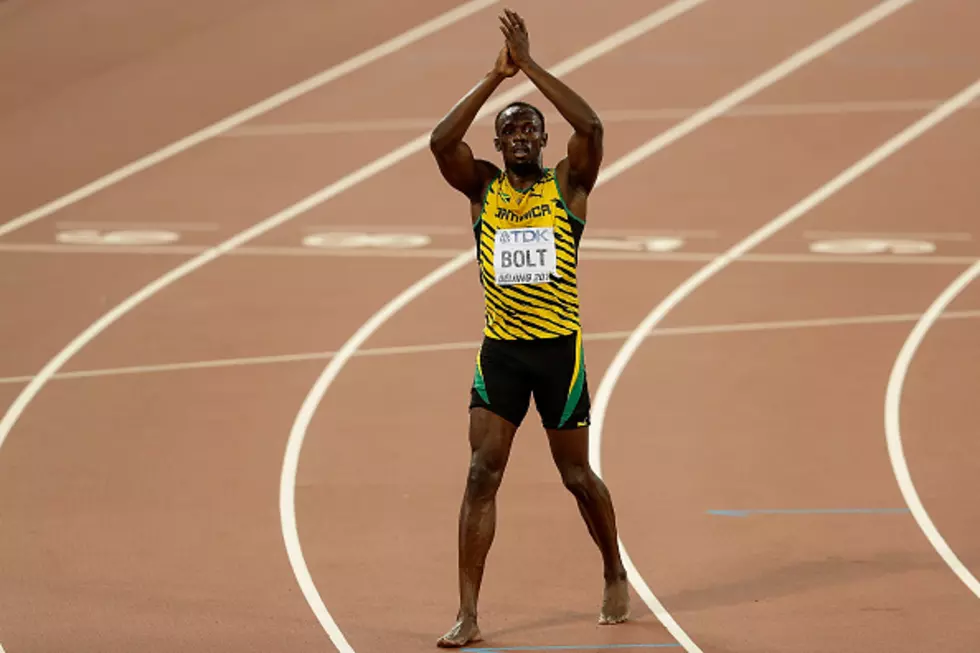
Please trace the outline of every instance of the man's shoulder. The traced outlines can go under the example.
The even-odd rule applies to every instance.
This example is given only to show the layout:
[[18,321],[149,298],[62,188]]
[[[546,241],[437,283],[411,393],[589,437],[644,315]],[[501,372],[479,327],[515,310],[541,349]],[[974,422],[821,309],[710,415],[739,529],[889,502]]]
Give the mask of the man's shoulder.
[[496,182],[500,179],[502,172],[500,168],[491,162],[483,159],[479,159],[475,162],[480,170],[481,182],[479,189],[475,196],[470,198],[473,203],[478,204],[482,204],[485,200],[487,195]]

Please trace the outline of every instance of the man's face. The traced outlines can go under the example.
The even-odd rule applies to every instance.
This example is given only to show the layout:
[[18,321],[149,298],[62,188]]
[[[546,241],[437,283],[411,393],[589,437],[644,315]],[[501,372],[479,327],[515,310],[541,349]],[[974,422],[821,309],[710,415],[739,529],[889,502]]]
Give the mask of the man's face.
[[494,141],[497,150],[502,153],[505,165],[509,167],[539,162],[542,150],[547,144],[547,135],[539,118],[535,112],[523,107],[513,107],[500,116],[496,124],[496,137]]

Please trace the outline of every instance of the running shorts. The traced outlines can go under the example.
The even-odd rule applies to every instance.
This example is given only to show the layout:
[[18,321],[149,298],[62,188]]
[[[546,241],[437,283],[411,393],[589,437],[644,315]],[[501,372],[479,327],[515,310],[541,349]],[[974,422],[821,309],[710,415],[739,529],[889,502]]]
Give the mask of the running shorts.
[[547,429],[573,429],[589,426],[591,406],[581,336],[579,332],[571,335],[537,340],[501,340],[485,337],[478,353],[471,393],[470,408],[478,407],[487,409],[518,427],[528,412],[532,395],[543,426]]

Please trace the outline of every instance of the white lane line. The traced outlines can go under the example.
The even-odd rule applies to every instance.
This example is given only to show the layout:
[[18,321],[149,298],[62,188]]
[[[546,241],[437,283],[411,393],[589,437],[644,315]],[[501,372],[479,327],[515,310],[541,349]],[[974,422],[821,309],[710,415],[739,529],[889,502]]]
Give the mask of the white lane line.
[[[372,225],[368,224],[352,225],[341,225],[305,225],[299,228],[304,232],[310,232],[389,233],[417,233],[429,235],[465,236],[468,240],[472,240],[472,230],[464,226],[430,225]],[[590,229],[591,236],[646,236],[650,237],[669,236],[687,238],[714,238],[720,236],[716,230],[666,229],[648,229],[630,228],[599,227]]]
[[[723,117],[729,118],[770,116],[774,117],[913,112],[933,109],[940,104],[941,100],[908,100],[904,101],[859,102],[827,102],[744,105],[725,113]],[[360,121],[339,121],[246,125],[227,132],[222,136],[229,138],[329,134],[342,134],[399,131],[423,129],[437,122],[436,118],[395,118]],[[684,119],[703,107],[685,108],[637,109],[607,109],[599,111],[603,122],[610,124]],[[562,120],[561,115],[554,112],[545,112],[547,121]],[[492,122],[478,121],[475,125],[486,128],[492,127]]]
[[[771,253],[749,253],[739,259],[742,263],[785,264],[874,264],[897,265],[968,265],[975,260],[975,255],[932,255],[873,254]],[[253,256],[277,258],[290,257],[399,258],[420,258],[449,259],[464,254],[472,248],[448,248],[386,249],[382,248],[342,249],[290,246],[243,246],[227,252],[225,256]],[[0,252],[41,254],[92,255],[107,255],[187,256],[209,251],[209,246],[176,245],[156,246],[35,244],[31,243],[0,243]],[[580,260],[626,261],[633,262],[710,262],[720,254],[716,251],[662,252],[632,251],[634,245],[624,241],[624,250],[614,251],[588,248],[588,238],[585,238],[580,256]]]
[[[323,605],[303,560],[295,527],[294,488],[299,455],[309,422],[330,385],[362,343],[406,304],[472,260],[473,252],[469,251],[448,262],[416,282],[384,306],[356,331],[326,367],[306,397],[291,431],[281,481],[281,492],[288,493],[288,502],[284,500],[280,508],[289,513],[289,538],[294,538],[291,559],[302,574],[303,593],[319,607]],[[887,0],[793,55],[783,62],[616,161],[600,175],[596,185],[598,187],[741,102],[771,85],[915,0]],[[630,578],[634,587],[654,614],[688,653],[702,653],[700,649],[664,608],[629,561],[628,555],[623,559],[631,569]]]
[[117,222],[110,220],[101,221],[87,220],[68,220],[54,223],[55,229],[61,230],[76,229],[104,229],[124,231],[128,230],[141,231],[145,230],[152,231],[158,230],[165,231],[218,231],[222,226],[214,222]]
[[[55,374],[51,380],[67,380],[225,368],[283,364],[330,359],[338,354],[334,350],[302,353],[244,357],[80,370]],[[849,326],[914,322],[920,318],[920,314],[883,314],[881,315],[717,324],[659,328],[649,333],[648,337],[670,337]],[[459,341],[424,345],[409,345],[358,349],[351,357],[378,357],[469,350],[479,346],[480,341]],[[589,332],[584,335],[585,342],[625,340],[632,331]],[[980,318],[980,310],[946,311],[936,319],[943,320],[970,319]],[[33,377],[28,376],[0,377],[0,385],[15,385],[29,382]]]
[[70,230],[74,229],[85,230],[103,230],[167,230],[179,232],[196,231],[204,232],[209,231],[217,231],[222,228],[218,223],[195,222],[127,222],[105,221],[61,221],[55,223],[55,228],[59,230]]
[[309,425],[324,394],[345,364],[357,350],[388,318],[425,291],[428,287],[453,273],[469,262],[468,258],[460,257],[443,265],[404,291],[384,306],[349,339],[335,355],[312,387],[302,404],[289,434],[282,469],[280,487],[280,512],[283,537],[288,556],[298,583],[308,603],[340,653],[355,653],[326,607],[305,561],[296,521],[295,498],[296,477],[302,448]]
[[888,453],[896,480],[906,503],[918,525],[933,547],[958,578],[980,599],[980,582],[958,558],[936,528],[921,501],[913,483],[903,449],[900,426],[900,416],[903,385],[916,351],[933,325],[956,296],[980,275],[980,259],[958,277],[936,298],[910,332],[895,361],[888,382],[884,407],[884,422]]
[[499,0],[471,0],[431,19],[389,40],[346,60],[284,90],[124,166],[76,190],[0,225],[0,237],[10,233],[95,194],[141,171],[158,164],[242,124],[402,49],[495,4]]
[[835,231],[809,230],[802,233],[805,238],[822,239],[855,238],[882,239],[920,239],[933,241],[940,240],[963,242],[972,240],[974,235],[964,232],[901,232],[883,231],[879,232],[857,231]]
[[[651,311],[625,342],[606,371],[597,390],[593,410],[593,439],[590,444],[590,457],[596,468],[600,468],[602,438],[605,418],[612,393],[625,368],[650,331],[676,306],[705,282],[732,262],[776,233],[873,168],[894,153],[980,95],[980,81],[977,81],[930,113],[899,133],[804,199],[741,241],[682,283]],[[650,601],[659,611],[663,611],[631,561],[627,563],[631,579],[642,597],[653,597]],[[630,559],[621,539],[620,548],[625,562]]]

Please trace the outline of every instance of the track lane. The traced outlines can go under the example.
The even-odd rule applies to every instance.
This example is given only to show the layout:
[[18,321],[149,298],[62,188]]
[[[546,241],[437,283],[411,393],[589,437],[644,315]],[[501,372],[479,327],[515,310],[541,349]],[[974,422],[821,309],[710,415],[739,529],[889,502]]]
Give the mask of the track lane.
[[756,99],[761,102],[797,102],[815,99],[822,101],[869,101],[900,100],[949,97],[949,79],[969,80],[980,66],[980,53],[977,49],[971,27],[976,24],[978,9],[975,3],[958,0],[935,0],[925,3],[918,2],[911,5],[891,22],[857,40],[844,45],[826,57],[821,66],[809,68],[780,86],[769,89]]
[[251,651],[289,650],[297,653],[323,651],[323,635],[296,588],[284,555],[278,529],[277,462],[281,454],[280,432],[295,410],[296,400],[316,375],[319,364],[309,363],[282,369],[214,370],[202,373],[90,379],[78,384],[52,384],[21,423],[23,437],[8,438],[0,458],[0,511],[4,516],[4,580],[0,600],[4,643],[8,651],[162,652],[193,649]]
[[[161,51],[127,59],[113,58],[114,67],[83,81],[64,81],[0,120],[0,139],[5,145],[0,161],[0,172],[9,183],[0,208],[4,220],[31,209],[170,142],[337,63],[459,4],[450,0],[432,0],[394,7],[377,0],[341,5],[292,1],[271,6],[236,3],[233,10],[225,0],[211,0],[206,9],[182,10],[183,20],[174,25],[174,9],[164,3],[127,10],[114,0],[90,0],[86,3],[57,2],[7,15],[12,34],[1,40],[11,48],[11,61],[39,58],[38,45],[61,41],[71,57],[80,61],[92,56],[93,45],[86,44],[81,55],[73,41],[83,36],[111,44],[115,37],[100,38],[99,31],[116,30],[92,15],[129,15],[159,37],[169,28],[173,41]],[[223,12],[231,12],[210,29],[193,25]],[[28,91],[16,81],[23,73],[13,72],[13,91],[22,102]],[[171,107],[161,120],[160,106]],[[346,24],[357,24],[359,29],[343,29]],[[156,18],[164,10],[171,18]],[[381,13],[385,20],[370,20]],[[291,35],[285,43],[279,35]]]
[[149,257],[137,255],[121,255],[104,258],[97,262],[83,257],[63,257],[56,263],[47,257],[33,254],[3,252],[0,256],[0,299],[4,306],[0,324],[0,340],[9,344],[0,350],[0,375],[33,375],[50,357],[54,349],[75,336],[80,328],[98,318],[109,307],[124,299],[136,284],[147,283],[169,269],[184,257]]
[[[962,111],[937,127],[916,148],[914,153],[899,153],[892,164],[871,171],[864,180],[861,188],[862,202],[853,202],[846,191],[817,209],[786,231],[785,236],[791,239],[809,231],[839,232],[845,238],[848,232],[877,234],[880,240],[888,240],[891,233],[895,239],[922,241],[935,245],[934,255],[980,255],[980,230],[977,225],[976,217],[980,202],[973,180],[961,172],[980,167],[980,116],[971,111]],[[917,187],[921,191],[900,203],[894,202],[895,188]],[[961,233],[965,238],[952,238]],[[965,83],[966,77],[956,76]],[[936,174],[924,175],[933,170]]]
[[337,134],[309,139],[216,139],[134,176],[92,197],[63,209],[56,214],[15,231],[1,239],[5,243],[56,243],[60,233],[91,229],[93,223],[97,232],[132,229],[172,231],[180,237],[176,245],[213,245],[256,223],[302,197],[397,148],[404,142],[404,136],[396,133],[382,134]]
[[[946,650],[971,650],[980,634],[973,625],[977,604],[958,586],[908,518],[891,523],[851,517],[758,517],[718,526],[718,517],[704,515],[712,500],[747,501],[732,508],[863,507],[854,500],[868,499],[867,507],[881,507],[882,498],[900,499],[882,451],[880,435],[881,386],[902,331],[882,326],[860,343],[842,338],[822,341],[816,331],[794,339],[787,334],[729,339],[712,347],[665,349],[650,341],[644,344],[622,379],[608,429],[616,444],[606,443],[613,451],[609,478],[657,478],[660,487],[670,488],[671,500],[658,505],[653,519],[650,515],[651,496],[626,500],[627,517],[637,533],[631,545],[641,570],[648,569],[652,585],[663,589],[667,609],[675,608],[682,624],[691,624],[694,639],[728,650],[864,650],[879,643],[891,650],[916,650],[939,643]],[[662,564],[683,554],[680,542],[729,540],[743,535],[742,546],[712,551],[714,566],[706,567],[703,558],[688,557],[684,569]],[[719,292],[750,297],[764,278],[759,266],[741,266],[759,271],[756,278],[730,279],[730,270],[712,280]],[[870,300],[848,284],[829,305],[860,305]],[[862,186],[859,182],[835,198],[835,204],[863,201]],[[892,614],[924,613],[939,604],[935,618],[896,622]],[[666,435],[660,441],[635,431],[645,418]],[[802,636],[796,616],[824,617]],[[659,414],[649,415],[650,387],[660,388]],[[700,317],[718,318],[719,307],[704,301]],[[921,279],[913,286],[893,285],[905,292],[928,294]],[[915,142],[894,163],[908,165],[916,151]],[[919,176],[950,174],[949,170],[922,167]],[[847,591],[827,585],[834,581],[844,585],[868,579]],[[665,529],[678,538],[671,545],[663,539]],[[702,591],[691,590],[691,580],[701,579]],[[837,564],[840,560],[867,561],[864,565]],[[911,183],[900,189],[913,194],[918,188]],[[904,232],[922,225],[904,222]],[[786,289],[767,298],[786,297]],[[730,634],[737,625],[743,635]],[[718,579],[731,578],[719,588]],[[826,465],[832,453],[835,466]]]
[[356,329],[377,305],[379,297],[394,296],[404,287],[403,274],[425,275],[433,266],[433,260],[368,258],[322,259],[314,257],[288,257],[277,259],[250,257],[231,257],[199,271],[189,283],[166,288],[140,309],[120,319],[67,364],[65,370],[85,369],[94,365],[104,366],[145,365],[204,360],[216,357],[238,357],[340,348],[347,334]]
[[[792,319],[813,319],[843,317],[855,314],[855,305],[838,303],[850,295],[863,297],[858,312],[869,315],[902,314],[915,314],[930,302],[936,291],[962,266],[894,265],[874,265],[855,263],[794,264],[734,262],[724,273],[708,281],[695,293],[669,313],[659,325],[665,328],[703,322],[707,316],[723,315],[725,320],[744,322],[758,322]],[[976,306],[975,302],[961,306],[961,311]]]
[[[934,645],[950,651],[969,651],[980,633],[975,624],[976,603],[955,581],[907,514],[749,514],[743,518],[709,514],[713,510],[800,510],[845,509],[896,510],[903,508],[884,450],[881,422],[882,394],[895,347],[900,347],[907,325],[880,325],[819,330],[709,335],[671,347],[659,342],[645,343],[624,373],[608,420],[603,467],[613,492],[619,492],[624,539],[638,568],[669,610],[705,650],[748,651],[862,651],[878,648],[910,653]],[[702,550],[692,554],[692,542],[702,543]],[[858,305],[863,296],[853,294],[849,299]]]

